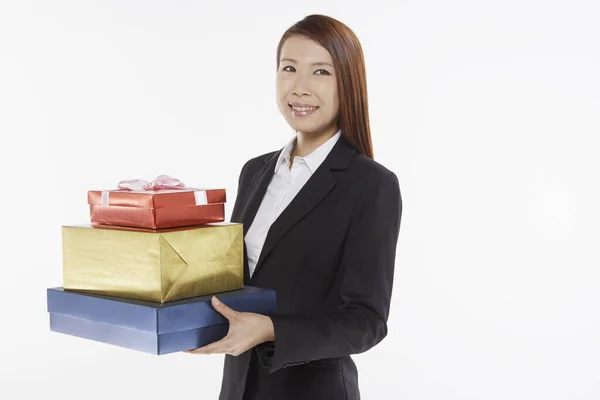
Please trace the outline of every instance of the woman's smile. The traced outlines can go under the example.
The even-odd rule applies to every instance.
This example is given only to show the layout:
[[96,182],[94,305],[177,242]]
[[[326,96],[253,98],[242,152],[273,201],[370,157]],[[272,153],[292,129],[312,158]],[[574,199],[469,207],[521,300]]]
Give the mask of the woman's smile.
[[305,117],[311,115],[318,110],[319,106],[302,105],[294,103],[295,104],[288,104],[292,111],[292,115],[296,117]]

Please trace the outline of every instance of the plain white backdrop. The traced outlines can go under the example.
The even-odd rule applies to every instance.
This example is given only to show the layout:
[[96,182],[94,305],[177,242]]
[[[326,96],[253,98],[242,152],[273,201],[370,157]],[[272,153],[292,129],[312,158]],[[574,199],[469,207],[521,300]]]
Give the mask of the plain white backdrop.
[[388,337],[372,350],[356,356],[363,399],[452,400],[592,400],[600,398],[600,290],[598,154],[600,127],[600,7],[596,1],[473,0],[369,1],[90,1],[1,1],[0,6],[0,212],[1,218],[0,399],[217,399],[221,381],[223,356],[170,355],[159,357],[49,332],[45,288],[62,285],[60,226],[88,222],[87,190],[113,188],[119,180],[171,174],[191,186],[224,187],[228,192],[227,219],[231,215],[239,171],[246,159],[281,148],[293,134],[278,111],[275,101],[275,48],[282,33],[295,22],[312,13],[327,14],[349,25],[361,40],[366,58],[372,133],[376,160],[398,174],[404,203]]

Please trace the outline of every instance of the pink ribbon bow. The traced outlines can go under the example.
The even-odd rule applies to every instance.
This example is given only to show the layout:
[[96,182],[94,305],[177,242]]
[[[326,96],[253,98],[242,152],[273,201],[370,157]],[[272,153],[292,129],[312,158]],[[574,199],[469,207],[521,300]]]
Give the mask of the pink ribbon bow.
[[167,175],[160,175],[150,182],[142,179],[138,179],[126,180],[119,182],[118,189],[127,190],[149,190],[172,189],[177,189],[184,188],[185,184],[178,179],[171,177]]

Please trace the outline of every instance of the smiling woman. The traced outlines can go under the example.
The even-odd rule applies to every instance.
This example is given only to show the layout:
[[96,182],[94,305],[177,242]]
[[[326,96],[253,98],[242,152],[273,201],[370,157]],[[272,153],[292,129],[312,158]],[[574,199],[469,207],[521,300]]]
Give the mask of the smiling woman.
[[240,172],[238,192],[230,221],[244,223],[244,284],[276,290],[277,312],[270,316],[238,312],[214,301],[213,306],[229,320],[229,333],[222,340],[189,352],[197,354],[226,353],[220,400],[359,400],[358,371],[350,355],[365,352],[380,342],[386,335],[402,206],[398,179],[394,173],[373,160],[368,113],[364,60],[358,39],[348,27],[335,19],[320,15],[310,15],[284,32],[277,49],[276,99],[279,110],[296,134],[284,147],[248,160]]
[[321,131],[326,138],[332,137],[337,131],[337,116],[339,112],[339,103],[337,85],[337,78],[331,55],[324,47],[304,36],[293,36],[283,42],[280,50],[281,58],[278,66],[276,83],[278,107],[290,126],[295,130],[312,136]]
[[[374,158],[370,135],[365,62],[360,42],[350,28],[335,19],[320,15],[311,15],[291,27],[283,34],[276,51],[277,75],[277,101],[279,109],[294,130],[313,132],[319,128],[333,136],[334,127],[339,128],[354,147],[367,157]],[[317,106],[320,112],[316,118],[306,122],[298,118],[305,115],[301,113],[311,110],[293,110],[294,106]],[[303,102],[308,97],[311,101]]]

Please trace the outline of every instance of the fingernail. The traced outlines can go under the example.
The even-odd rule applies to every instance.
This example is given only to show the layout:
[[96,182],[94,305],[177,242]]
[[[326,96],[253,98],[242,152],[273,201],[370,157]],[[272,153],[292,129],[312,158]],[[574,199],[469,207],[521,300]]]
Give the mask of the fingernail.
[[214,302],[215,305],[219,305],[220,303],[220,301],[216,298],[218,297],[214,296],[212,298]]

